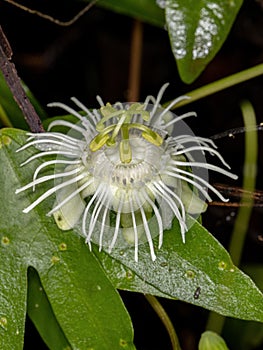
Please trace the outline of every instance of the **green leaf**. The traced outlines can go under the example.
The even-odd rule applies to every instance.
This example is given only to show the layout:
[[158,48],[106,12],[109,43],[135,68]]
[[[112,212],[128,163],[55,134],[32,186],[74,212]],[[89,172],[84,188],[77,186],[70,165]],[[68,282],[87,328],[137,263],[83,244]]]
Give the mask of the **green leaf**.
[[64,349],[70,349],[70,346],[66,338],[57,321],[42,285],[41,284],[39,277],[37,273],[34,269],[30,268],[28,272],[28,286],[27,309],[28,315],[32,321],[35,325],[42,338],[48,346],[49,350]]
[[227,37],[238,12],[244,0],[219,0],[215,1],[207,0],[167,0],[165,9],[166,21],[173,53],[175,57],[180,75],[182,80],[187,83],[191,83],[197,78],[207,65],[214,57],[221,47]]
[[[96,252],[102,263],[104,268],[114,284],[121,289],[153,294],[182,300],[217,312],[226,316],[234,317],[246,320],[252,320],[263,321],[263,296],[250,278],[237,268],[233,264],[228,253],[212,235],[203,227],[199,223],[195,222],[186,235],[186,244],[182,243],[179,227],[176,222],[170,231],[166,231],[162,248],[157,252],[157,258],[155,262],[151,261],[147,245],[141,245],[139,251],[139,262],[135,264],[132,249],[112,252],[110,258],[105,252],[103,257]],[[154,247],[158,246],[157,240]]]
[[[239,350],[244,350],[259,349],[263,344],[263,324],[256,322],[247,322],[240,320],[228,318],[225,323],[223,331],[223,335],[230,347],[230,349],[235,348]],[[243,266],[243,270],[256,282],[258,286],[263,292],[263,268],[262,264],[251,264]]]
[[[118,294],[109,281],[97,260],[84,243],[83,239],[70,231],[64,232],[58,229],[52,218],[45,217],[46,210],[45,206],[39,207],[28,214],[23,214],[22,211],[39,193],[29,196],[25,194],[15,195],[15,189],[25,184],[31,178],[36,165],[40,161],[25,167],[19,167],[19,163],[23,161],[21,154],[15,153],[16,149],[25,142],[25,132],[11,129],[1,130],[0,137],[0,159],[1,167],[0,180],[2,199],[0,217],[0,238],[2,243],[0,247],[0,264],[1,268],[0,285],[1,320],[0,333],[1,350],[12,349],[22,349],[26,302],[27,269],[30,265],[37,270],[42,284],[56,318],[72,349],[134,349],[132,342],[133,332],[129,316]],[[28,157],[32,154],[32,150],[23,152],[23,157]],[[45,204],[52,205],[52,199]]]
[[[164,11],[157,6],[155,0],[142,0],[138,1],[130,0],[100,0],[95,4],[112,10],[121,14],[127,15],[141,20],[154,25],[160,26],[164,27]],[[91,0],[80,0],[86,2]],[[114,24],[117,25],[117,23]]]

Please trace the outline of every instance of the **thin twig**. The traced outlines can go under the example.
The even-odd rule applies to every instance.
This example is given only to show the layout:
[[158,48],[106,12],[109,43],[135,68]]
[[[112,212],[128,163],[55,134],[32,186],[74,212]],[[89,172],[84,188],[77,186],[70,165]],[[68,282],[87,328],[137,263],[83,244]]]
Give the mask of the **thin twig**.
[[165,327],[170,337],[171,342],[173,350],[181,350],[181,349],[177,335],[172,323],[169,317],[164,309],[157,299],[157,298],[151,295],[145,293],[145,297],[150,304],[153,308],[161,320]]
[[[208,96],[241,83],[259,76],[263,74],[263,64],[259,64],[250,68],[234,74],[218,80],[184,94],[191,98],[185,99],[176,104],[173,108],[174,109],[181,107]],[[164,108],[172,102],[169,101],[164,104]]]
[[90,3],[83,9],[76,14],[71,20],[67,21],[63,21],[56,19],[49,15],[43,13],[37,10],[29,8],[12,0],[3,0],[6,2],[22,10],[27,12],[38,16],[47,20],[60,26],[69,26],[76,22],[77,20],[87,12],[88,12],[91,7],[98,1],[96,0],[95,0]]
[[134,20],[131,43],[130,65],[129,74],[128,98],[128,102],[134,102],[138,101],[139,97],[140,78],[141,74],[141,67],[142,51],[143,29],[143,23],[138,20]]
[[21,82],[14,65],[11,61],[12,55],[12,50],[8,41],[0,25],[0,68],[6,81],[6,82],[10,89],[16,102],[23,113],[24,117],[32,132],[44,132],[44,130],[40,119],[34,108],[28,98],[22,86]]
[[209,206],[233,207],[237,208],[242,207],[250,207],[252,206],[257,208],[261,208],[263,207],[263,203],[255,203],[251,204],[247,203],[233,202],[225,202],[213,201],[208,203]]

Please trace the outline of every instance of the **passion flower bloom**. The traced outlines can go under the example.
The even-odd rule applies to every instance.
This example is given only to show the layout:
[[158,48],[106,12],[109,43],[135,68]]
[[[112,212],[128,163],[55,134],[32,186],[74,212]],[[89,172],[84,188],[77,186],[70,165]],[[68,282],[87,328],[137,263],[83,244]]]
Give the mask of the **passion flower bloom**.
[[[182,120],[187,117],[197,115],[193,112],[177,116],[169,111],[175,104],[188,97],[183,96],[176,99],[164,109],[159,104],[168,83],[161,88],[156,99],[152,96],[148,96],[144,103],[124,103],[106,104],[98,97],[100,108],[91,111],[75,98],[71,99],[81,111],[79,112],[61,103],[51,103],[51,107],[60,107],[76,118],[76,124],[62,119],[51,122],[46,133],[30,134],[26,144],[17,150],[19,152],[32,147],[39,151],[25,161],[21,167],[42,157],[49,158],[36,168],[31,182],[16,191],[18,193],[30,189],[40,188],[43,183],[50,181],[52,186],[23,211],[27,214],[49,196],[56,194],[56,201],[51,211],[46,215],[53,215],[58,227],[63,230],[75,229],[84,236],[91,249],[91,242],[98,244],[100,249],[104,248],[110,252],[115,247],[122,249],[133,244],[135,252],[135,261],[138,261],[138,247],[140,243],[148,242],[152,260],[156,259],[153,238],[159,236],[158,248],[162,246],[164,230],[170,229],[174,219],[178,220],[183,242],[185,242],[185,235],[189,228],[187,224],[187,215],[200,215],[206,208],[205,200],[211,201],[208,189],[223,201],[227,201],[208,181],[208,169],[236,179],[236,175],[220,167],[206,162],[205,151],[214,156],[224,167],[229,168],[217,150],[213,140],[195,136]],[[50,167],[54,167],[54,174],[38,176]],[[69,130],[68,134],[50,130],[65,128]]]

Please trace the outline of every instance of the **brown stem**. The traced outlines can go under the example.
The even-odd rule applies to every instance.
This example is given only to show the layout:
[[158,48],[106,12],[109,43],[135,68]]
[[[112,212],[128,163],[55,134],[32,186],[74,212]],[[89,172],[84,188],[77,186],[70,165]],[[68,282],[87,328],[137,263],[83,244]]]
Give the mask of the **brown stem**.
[[34,108],[28,98],[22,86],[21,82],[14,65],[11,61],[12,55],[12,50],[8,41],[0,25],[0,68],[2,72],[7,84],[12,92],[14,99],[17,103],[23,114],[26,121],[30,128],[31,132],[45,132],[40,119]]
[[141,72],[141,64],[142,48],[143,28],[143,24],[139,21],[135,19],[133,28],[131,44],[131,52],[129,77],[128,96],[128,102],[134,102],[138,101],[139,97],[140,76]]

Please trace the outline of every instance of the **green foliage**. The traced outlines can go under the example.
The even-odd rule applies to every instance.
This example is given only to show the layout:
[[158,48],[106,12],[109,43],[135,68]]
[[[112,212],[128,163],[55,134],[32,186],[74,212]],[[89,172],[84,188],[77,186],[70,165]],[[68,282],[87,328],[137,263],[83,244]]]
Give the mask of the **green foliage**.
[[229,350],[224,341],[219,335],[215,333],[210,331],[207,331],[202,334],[198,347],[198,350]]
[[172,50],[176,59],[179,72],[182,80],[187,83],[191,83],[197,78],[207,65],[214,57],[226,39],[238,12],[242,4],[243,0],[228,1],[224,0],[211,1],[209,0],[167,0],[167,4],[165,9],[166,15],[166,23],[168,28]]
[[[21,214],[24,206],[29,203],[31,197],[15,195],[14,189],[32,175],[30,167],[20,168],[19,164],[22,158],[14,152],[25,140],[25,133],[14,130],[3,130],[1,134],[1,142],[0,159],[2,167],[0,178],[0,184],[4,200],[1,205],[0,220],[1,243],[0,254],[1,278],[0,282],[1,288],[0,298],[2,327],[0,327],[0,349],[23,349],[23,342],[24,324],[26,309],[27,281],[27,268],[32,267],[38,271],[40,279],[53,311],[68,341],[73,349],[133,349],[132,341],[133,333],[129,317],[118,294],[106,276],[96,258],[89,251],[81,239],[71,232],[66,233],[59,230],[51,219],[46,217],[44,208],[39,209],[28,215]],[[37,328],[41,328],[44,324],[39,324],[39,320],[35,315],[34,320],[37,324]]]
[[[243,2],[243,0],[178,0],[169,0],[163,1],[165,11],[157,7],[155,0],[143,0],[139,1],[127,0],[100,0],[97,4],[113,10],[114,11],[137,18],[154,25],[163,26],[165,22],[169,35],[171,46],[177,65],[181,79],[186,83],[192,83],[201,73],[217,53],[225,41],[228,35]],[[165,21],[162,13],[165,12]]]
[[[164,20],[164,15],[163,10],[159,8],[154,0],[142,0],[138,1],[130,0],[98,0],[95,6],[101,6],[114,11],[118,13],[127,15],[141,20],[154,25],[160,26],[164,26],[165,21]],[[91,2],[91,0],[78,0],[85,2]]]
[[[41,160],[37,160],[22,168],[19,164],[34,151],[28,149],[21,154],[15,152],[26,140],[25,132],[13,129],[0,130],[0,185],[1,189],[0,234],[0,350],[23,350],[25,317],[26,311],[50,350],[91,349],[135,349],[133,342],[133,330],[130,318],[117,291],[119,289],[148,294],[184,301],[216,312],[223,315],[240,319],[227,319],[223,334],[229,344],[241,350],[247,350],[254,346],[259,346],[263,338],[262,324],[255,322],[246,322],[241,320],[263,321],[263,296],[251,279],[234,265],[228,253],[210,233],[197,222],[192,222],[192,228],[187,232],[186,245],[182,243],[179,227],[175,221],[171,230],[165,232],[163,247],[158,251],[158,242],[154,242],[157,259],[152,262],[147,244],[141,245],[139,251],[139,263],[134,263],[134,248],[123,250],[114,249],[110,255],[105,251],[99,252],[96,245],[90,253],[82,238],[72,231],[63,232],[58,229],[52,218],[46,217],[46,213],[52,207],[54,199],[50,198],[28,214],[22,214],[23,209],[50,186],[44,184],[40,192],[15,194],[15,189],[27,184]],[[167,0],[163,9],[157,6],[155,0],[98,0],[98,5],[161,27],[167,26],[172,48],[182,80],[187,83],[194,81],[214,57],[226,39],[243,0],[220,0],[216,1],[200,0]],[[27,129],[28,127],[3,78],[0,73],[0,119],[2,124]],[[262,290],[262,266],[254,266],[245,269]],[[222,339],[206,331],[202,337],[199,347],[215,340],[219,340],[219,349],[227,348]],[[29,97],[43,120],[46,115],[25,86]],[[215,91],[211,87],[206,87],[210,94]]]
[[96,253],[108,275],[117,288],[146,293],[182,300],[217,312],[224,315],[244,319],[263,320],[263,296],[248,276],[234,266],[227,252],[211,234],[196,221],[186,234],[186,244],[182,243],[179,228],[176,222],[170,231],[166,231],[163,247],[157,252],[157,260],[153,263],[150,259],[147,245],[140,245],[138,265],[133,262],[133,249],[121,252],[115,250],[108,256]]
[[[225,324],[223,331],[223,336],[226,340],[229,345],[230,349],[247,350],[258,348],[262,345],[263,341],[263,324],[256,322],[247,322],[237,319],[227,318]],[[259,264],[251,264],[242,266],[243,271],[251,276],[261,291],[263,291],[263,266]]]
[[[33,267],[38,273],[43,290],[39,293],[28,293],[28,306],[29,314],[39,331],[51,349],[55,349],[55,340],[65,345],[69,342],[71,349],[133,349],[132,339],[133,335],[130,319],[115,288],[153,294],[183,300],[229,316],[252,320],[263,321],[263,297],[250,278],[235,267],[225,249],[198,223],[194,223],[187,235],[186,245],[182,243],[178,227],[176,222],[171,230],[165,233],[164,246],[157,253],[157,260],[152,263],[147,243],[140,246],[138,263],[134,263],[134,252],[132,248],[124,251],[114,250],[110,256],[105,252],[99,253],[95,245],[91,253],[82,238],[72,231],[64,232],[58,229],[52,218],[47,218],[46,213],[53,203],[51,198],[28,214],[23,214],[22,210],[40,193],[23,193],[15,196],[15,189],[27,183],[32,176],[35,167],[39,165],[39,160],[24,167],[19,167],[20,162],[32,155],[32,150],[25,150],[21,159],[21,154],[14,151],[25,142],[25,132],[13,129],[3,129],[0,134],[1,138],[0,160],[2,168],[0,175],[0,182],[2,197],[0,216],[0,232],[1,236],[0,257],[1,272],[0,277],[1,292],[0,297],[1,308],[0,321],[0,341],[1,349],[22,349],[25,317],[27,301],[27,272],[29,267]],[[29,287],[36,291],[40,283],[37,276],[31,272]],[[45,325],[48,320],[52,320],[54,333],[46,334]],[[44,310],[42,319],[36,309]],[[44,185],[41,192],[48,188]]]

